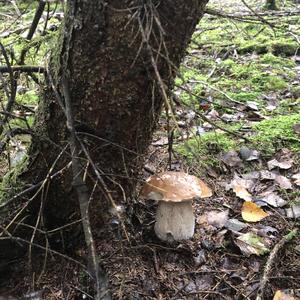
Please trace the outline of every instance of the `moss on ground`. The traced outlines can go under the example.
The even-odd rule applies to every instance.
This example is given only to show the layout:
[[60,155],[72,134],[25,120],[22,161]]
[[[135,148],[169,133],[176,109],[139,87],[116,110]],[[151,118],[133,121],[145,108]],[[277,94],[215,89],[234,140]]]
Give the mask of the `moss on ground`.
[[[253,101],[257,103],[261,113],[269,118],[258,123],[252,127],[250,137],[251,143],[249,147],[258,149],[268,155],[283,147],[288,147],[295,152],[299,152],[300,148],[298,138],[293,129],[293,124],[300,123],[298,111],[299,107],[300,88],[293,82],[297,82],[296,62],[291,58],[298,50],[297,41],[286,32],[292,27],[295,32],[300,33],[298,18],[292,16],[288,18],[282,18],[279,26],[274,30],[264,24],[254,23],[235,23],[231,20],[225,19],[211,18],[200,22],[199,29],[194,35],[190,48],[191,52],[180,70],[180,75],[176,80],[177,85],[185,84],[197,97],[183,91],[178,95],[184,103],[193,106],[193,109],[200,109],[198,104],[209,95],[214,107],[220,114],[224,112],[235,115],[236,111],[221,106],[227,98],[224,93],[233,99],[243,103]],[[223,133],[217,133],[213,131],[198,137],[193,137],[175,149],[186,158],[191,162],[198,162],[208,165],[218,165],[218,153],[239,148],[242,143],[233,136]],[[266,110],[267,102],[275,95],[276,108],[272,110]],[[238,131],[241,126],[237,124],[218,124],[233,131]]]
[[253,129],[256,133],[254,137],[252,137],[252,141],[256,144],[258,148],[265,152],[270,154],[283,147],[286,147],[295,152],[300,154],[300,141],[299,136],[294,130],[293,126],[296,124],[300,124],[300,114],[294,114],[292,115],[277,116],[268,120],[264,120],[255,125]]
[[212,131],[200,136],[196,136],[188,140],[184,143],[176,147],[176,151],[187,159],[191,163],[197,162],[203,165],[210,166],[214,166],[219,164],[218,155],[222,152],[226,152],[233,149],[237,148],[237,143],[235,139],[230,137],[224,133]]

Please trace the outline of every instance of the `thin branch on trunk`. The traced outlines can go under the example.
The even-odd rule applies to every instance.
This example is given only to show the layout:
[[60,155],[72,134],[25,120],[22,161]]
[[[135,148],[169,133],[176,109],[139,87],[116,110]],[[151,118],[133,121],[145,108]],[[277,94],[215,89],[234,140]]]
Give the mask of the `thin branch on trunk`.
[[[17,81],[13,72],[7,53],[5,47],[0,42],[0,47],[6,63],[8,68],[10,81],[10,93],[9,98],[7,102],[6,106],[7,107],[3,110],[10,113],[14,105],[17,91]],[[8,115],[5,115],[2,121],[3,123],[1,124],[0,131],[0,135],[3,131],[3,125],[7,123],[8,119]]]
[[70,94],[67,78],[63,76],[62,82],[62,86],[65,103],[65,111],[67,122],[67,127],[70,133],[70,148],[72,156],[73,185],[77,193],[79,202],[85,239],[88,250],[90,263],[92,268],[92,275],[94,276],[96,283],[96,293],[95,299],[98,300],[105,299],[109,300],[111,298],[108,292],[106,275],[99,265],[98,261],[94,239],[92,233],[89,215],[89,190],[83,179],[83,169],[80,157],[80,149],[76,134],[72,110]]
[[[31,40],[35,32],[38,25],[40,19],[44,10],[46,3],[47,2],[43,0],[39,0],[39,4],[36,10],[35,15],[30,28],[27,37],[25,38],[29,41]],[[24,64],[25,59],[28,49],[26,46],[21,52],[20,58],[19,60],[19,64],[22,65]]]

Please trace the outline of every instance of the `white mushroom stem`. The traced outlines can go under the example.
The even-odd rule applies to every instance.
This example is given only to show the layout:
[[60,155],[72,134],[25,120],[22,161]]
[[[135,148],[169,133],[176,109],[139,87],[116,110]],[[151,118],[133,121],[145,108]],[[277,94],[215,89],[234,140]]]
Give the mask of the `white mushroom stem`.
[[162,240],[170,242],[175,241],[183,240],[192,238],[194,233],[195,221],[194,213],[193,212],[192,201],[178,202],[177,203],[171,202],[159,201],[158,207],[156,215],[156,222],[154,228],[157,236]]

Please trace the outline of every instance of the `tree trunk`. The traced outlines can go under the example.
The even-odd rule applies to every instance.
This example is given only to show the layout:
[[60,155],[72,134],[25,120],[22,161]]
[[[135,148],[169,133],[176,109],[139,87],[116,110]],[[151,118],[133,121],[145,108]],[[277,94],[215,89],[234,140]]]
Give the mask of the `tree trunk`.
[[[24,236],[32,247],[32,241],[38,243],[47,238],[53,250],[56,241],[61,245],[67,244],[78,232],[70,226],[56,232],[57,236],[39,234],[39,228],[46,231],[65,225],[82,218],[87,247],[92,250],[86,237],[90,234],[90,228],[85,227],[87,213],[81,213],[89,205],[92,226],[93,230],[99,232],[100,225],[106,224],[107,211],[113,202],[129,208],[139,178],[145,155],[163,105],[173,84],[176,73],[196,25],[203,13],[207,0],[138,0],[126,1],[112,0],[108,2],[101,0],[87,1],[81,0],[67,2],[65,19],[57,46],[52,53],[47,78],[47,84],[38,108],[27,168],[19,177],[23,183],[36,188],[30,201],[23,196],[18,198],[19,202],[13,204],[14,208],[21,207],[23,212],[17,215],[24,225],[14,226],[18,231],[12,231],[12,221],[5,231],[10,231],[15,236]],[[8,240],[1,241],[0,249],[8,249],[1,253],[0,262],[14,255],[10,249],[17,245]],[[70,129],[66,111],[71,109],[76,131]],[[97,258],[94,250],[93,267],[97,265]],[[61,234],[71,228],[67,238]],[[78,201],[82,195],[85,201]],[[75,134],[78,142],[74,143]]]
[[[207,0],[122,1],[113,0],[106,3],[102,0],[88,1],[68,1],[64,25],[57,48],[52,54],[48,79],[49,83],[39,107],[36,122],[36,135],[30,151],[31,160],[28,172],[23,176],[24,180],[36,183],[46,177],[52,166],[51,175],[71,161],[70,154],[65,151],[58,161],[53,165],[59,154],[68,142],[69,133],[66,127],[66,118],[59,102],[63,102],[61,82],[62,76],[68,79],[72,109],[78,135],[85,145],[91,157],[109,188],[109,192],[116,203],[121,203],[133,197],[143,160],[164,101],[161,91],[161,82],[168,91],[172,88],[177,69],[185,53],[186,48],[197,23],[203,12]],[[78,205],[71,186],[72,178],[70,168],[51,181],[45,208],[49,220],[57,226],[63,219],[65,222]],[[107,206],[107,191],[99,184],[93,197],[98,216],[102,209]],[[87,177],[91,187],[95,181],[94,170],[83,160],[83,167],[87,167]],[[157,73],[153,64],[154,59],[162,81],[158,83]]]

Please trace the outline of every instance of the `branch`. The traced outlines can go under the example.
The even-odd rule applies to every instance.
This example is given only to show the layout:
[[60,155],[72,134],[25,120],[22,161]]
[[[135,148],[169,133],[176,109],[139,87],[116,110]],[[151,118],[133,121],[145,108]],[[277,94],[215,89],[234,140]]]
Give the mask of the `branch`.
[[[7,102],[5,110],[7,112],[11,112],[12,109],[15,102],[16,95],[17,91],[17,81],[13,72],[7,53],[5,48],[2,43],[0,43],[0,47],[6,63],[7,65],[10,81],[10,95]],[[0,135],[3,131],[3,124],[7,123],[8,117],[9,116],[5,115],[2,121],[3,123],[0,128]]]
[[[35,15],[28,33],[26,38],[29,42],[31,40],[38,25],[40,19],[44,10],[45,4],[46,6],[46,1],[42,0],[40,0],[39,3],[39,4],[36,10]],[[21,53],[20,56],[19,64],[22,65],[24,64],[26,54],[28,50],[27,48],[24,48]]]
[[5,66],[0,66],[0,73],[10,73],[10,71],[15,72],[17,71],[27,73],[31,73],[35,72],[40,73],[46,73],[46,71],[44,67],[38,66],[29,66],[31,65],[26,66],[22,65],[23,66],[9,66],[11,67]]
[[280,240],[275,246],[271,252],[266,263],[264,270],[263,276],[261,281],[260,284],[259,290],[257,295],[256,300],[262,300],[264,297],[265,288],[268,281],[271,270],[276,258],[279,251],[284,245],[286,243],[290,241],[297,236],[298,232],[298,229],[294,229],[291,231]]
[[70,93],[67,79],[64,75],[62,79],[62,87],[65,103],[65,113],[67,120],[67,127],[70,133],[70,148],[72,156],[73,185],[77,193],[79,202],[85,239],[86,244],[88,249],[89,257],[92,269],[92,275],[94,276],[96,283],[96,290],[97,294],[95,298],[97,300],[105,299],[110,300],[111,298],[108,292],[106,275],[98,263],[96,249],[91,227],[89,216],[89,191],[87,186],[83,179],[83,170],[80,157],[80,149],[76,134],[74,120],[72,112]]

